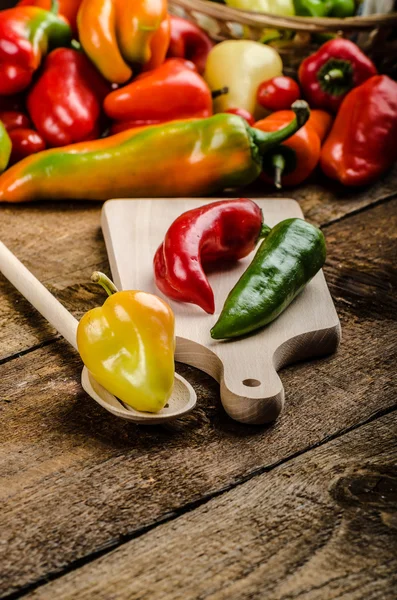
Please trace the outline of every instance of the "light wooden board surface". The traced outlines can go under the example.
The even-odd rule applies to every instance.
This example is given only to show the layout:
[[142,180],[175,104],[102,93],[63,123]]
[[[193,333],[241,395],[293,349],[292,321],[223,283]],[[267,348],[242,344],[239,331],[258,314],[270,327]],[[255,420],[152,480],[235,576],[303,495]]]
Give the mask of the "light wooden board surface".
[[[171,223],[185,211],[215,201],[206,199],[148,199],[136,200],[118,199],[106,202],[102,210],[102,225],[113,277],[117,287],[124,289],[140,289],[160,295],[169,302],[175,314],[177,339],[176,360],[198,368],[211,375],[220,383],[222,404],[230,416],[241,422],[261,424],[272,421],[279,415],[284,403],[284,389],[277,371],[287,364],[310,357],[328,354],[336,350],[340,337],[340,325],[323,273],[319,272],[280,317],[264,328],[252,335],[230,341],[211,340],[210,329],[217,319],[228,294],[252,260],[255,251],[226,270],[211,273],[208,277],[214,292],[216,309],[215,315],[209,315],[196,305],[171,301],[159,291],[154,282],[152,261],[155,253]],[[262,208],[265,223],[272,227],[282,220],[292,217],[304,218],[298,202],[285,199],[256,199],[256,203]]]

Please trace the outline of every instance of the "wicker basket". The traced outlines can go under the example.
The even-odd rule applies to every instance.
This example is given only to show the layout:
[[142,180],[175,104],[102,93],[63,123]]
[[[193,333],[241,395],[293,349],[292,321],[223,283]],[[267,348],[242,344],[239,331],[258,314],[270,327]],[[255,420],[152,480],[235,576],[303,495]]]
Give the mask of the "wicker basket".
[[359,45],[363,50],[376,64],[380,72],[397,77],[397,13],[340,19],[332,18],[284,17],[267,14],[250,12],[231,8],[225,5],[205,0],[169,0],[170,12],[186,18],[196,23],[207,31],[214,41],[243,38],[263,41],[277,48],[283,59],[283,63],[286,71],[296,71],[301,61],[318,48],[324,40],[323,34],[334,34],[351,39]]

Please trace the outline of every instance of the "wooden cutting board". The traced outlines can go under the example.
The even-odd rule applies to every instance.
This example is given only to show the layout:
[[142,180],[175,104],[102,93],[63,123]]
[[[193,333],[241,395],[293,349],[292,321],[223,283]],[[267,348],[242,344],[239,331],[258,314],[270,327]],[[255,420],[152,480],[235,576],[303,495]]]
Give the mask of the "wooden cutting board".
[[[339,344],[341,334],[340,323],[322,272],[318,273],[282,315],[275,321],[255,334],[231,341],[215,341],[210,338],[210,329],[217,319],[227,295],[249,263],[253,254],[225,270],[211,273],[208,278],[215,294],[216,314],[210,316],[197,306],[167,299],[175,312],[176,320],[176,360],[197,367],[215,378],[220,384],[221,401],[227,413],[237,421],[254,424],[260,424],[272,421],[279,415],[284,403],[284,388],[277,372],[288,363],[334,352]],[[140,289],[163,296],[154,283],[152,261],[156,250],[173,220],[187,210],[217,200],[213,199],[147,199],[118,199],[106,201],[102,211],[102,226],[114,282],[121,289]],[[303,217],[299,204],[291,199],[254,199],[262,209],[265,222],[271,227],[288,217]]]

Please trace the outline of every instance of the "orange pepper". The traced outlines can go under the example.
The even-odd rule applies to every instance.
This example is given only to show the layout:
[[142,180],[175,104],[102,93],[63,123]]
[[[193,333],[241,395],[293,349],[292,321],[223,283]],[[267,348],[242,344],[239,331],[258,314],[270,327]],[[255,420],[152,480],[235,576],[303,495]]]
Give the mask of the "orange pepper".
[[332,126],[333,118],[331,114],[323,110],[319,109],[312,109],[309,117],[308,124],[312,126],[316,131],[320,139],[321,144],[325,140]]
[[[300,184],[312,173],[319,161],[321,149],[320,138],[315,128],[307,122],[302,128],[276,148],[272,149],[263,156],[261,179],[268,183],[274,183],[278,189],[283,186],[294,186]],[[294,112],[285,110],[273,113],[267,117],[255,123],[253,127],[265,132],[271,132],[276,131],[284,127],[294,119]]]
[[[76,22],[78,10],[82,0],[58,0],[59,6],[58,14],[62,16],[67,20],[71,27],[74,33],[77,33],[77,24]],[[18,6],[34,6],[42,8],[46,10],[51,10],[52,0],[21,0],[18,2]]]
[[113,83],[124,84],[132,77],[132,70],[131,66],[143,68],[147,65],[157,66],[163,62],[167,51],[170,34],[169,17],[167,13],[167,0],[96,0],[82,0],[77,19],[80,41],[86,53],[104,77]]

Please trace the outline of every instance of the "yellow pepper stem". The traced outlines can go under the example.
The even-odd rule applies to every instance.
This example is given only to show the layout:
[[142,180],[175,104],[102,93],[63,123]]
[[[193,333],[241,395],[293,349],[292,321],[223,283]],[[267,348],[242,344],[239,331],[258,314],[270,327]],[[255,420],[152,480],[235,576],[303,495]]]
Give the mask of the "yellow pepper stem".
[[97,271],[92,274],[91,279],[92,282],[97,283],[102,286],[105,291],[107,292],[108,296],[111,296],[119,291],[112,281],[103,273]]

